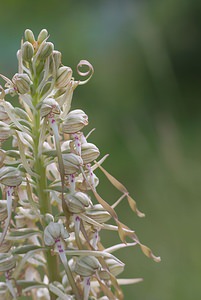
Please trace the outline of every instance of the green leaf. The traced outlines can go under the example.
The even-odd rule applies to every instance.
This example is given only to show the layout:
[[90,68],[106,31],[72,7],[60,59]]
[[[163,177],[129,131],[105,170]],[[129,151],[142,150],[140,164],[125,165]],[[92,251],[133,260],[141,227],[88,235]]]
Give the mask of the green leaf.
[[41,231],[27,228],[23,229],[19,229],[15,230],[16,229],[11,230],[9,234],[7,235],[6,239],[10,240],[14,240],[25,239],[34,235],[41,235],[42,233]]
[[30,251],[35,250],[37,249],[42,251],[47,249],[44,247],[39,246],[35,245],[24,245],[26,246],[21,246],[12,250],[12,253],[15,254],[25,254]]
[[31,281],[22,280],[18,280],[17,279],[16,284],[22,288],[24,292],[27,292],[32,289],[37,288],[37,289],[40,288],[46,288],[44,287],[48,288],[48,285],[44,284],[43,282]]

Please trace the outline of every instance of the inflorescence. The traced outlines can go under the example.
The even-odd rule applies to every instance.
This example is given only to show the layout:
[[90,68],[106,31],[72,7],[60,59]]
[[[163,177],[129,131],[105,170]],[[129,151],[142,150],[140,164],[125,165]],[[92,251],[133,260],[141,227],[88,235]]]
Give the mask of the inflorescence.
[[[85,128],[88,124],[88,117],[84,111],[80,109],[71,110],[71,103],[74,90],[80,85],[87,83],[94,71],[92,65],[86,60],[80,61],[77,67],[77,72],[84,80],[75,80],[71,68],[63,65],[61,59],[61,52],[54,50],[54,44],[48,41],[48,32],[43,28],[36,40],[32,31],[27,29],[25,33],[25,41],[21,41],[21,47],[17,54],[19,66],[18,72],[10,79],[0,74],[6,85],[0,88],[0,156],[0,218],[2,231],[0,237],[0,299],[18,299],[22,296],[28,296],[32,299],[83,300],[91,299],[107,300],[123,299],[123,295],[120,285],[136,283],[142,279],[126,279],[116,278],[124,269],[124,264],[112,253],[121,248],[131,246],[139,246],[146,256],[150,257],[156,261],[160,261],[147,246],[143,245],[133,231],[120,221],[114,209],[122,200],[126,198],[131,209],[140,217],[145,216],[136,208],[136,203],[122,184],[104,169],[102,165],[107,156],[99,158],[100,152],[97,146],[88,141],[92,131],[85,135]],[[121,194],[120,198],[111,206],[102,198],[97,190],[99,180],[95,173],[97,167],[101,170],[114,187],[118,189]],[[103,247],[100,237],[101,230],[110,230],[118,232],[121,242],[108,248]],[[9,96],[17,96],[16,106],[5,100]],[[115,225],[107,222],[113,218]],[[130,243],[126,243],[126,238],[131,239]]]

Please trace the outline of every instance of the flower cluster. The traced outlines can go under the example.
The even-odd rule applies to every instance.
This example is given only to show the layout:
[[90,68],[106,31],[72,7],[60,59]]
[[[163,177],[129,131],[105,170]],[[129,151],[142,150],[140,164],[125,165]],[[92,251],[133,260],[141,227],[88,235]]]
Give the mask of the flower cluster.
[[[140,217],[145,216],[137,208],[136,203],[123,185],[101,166],[108,155],[99,159],[100,153],[98,147],[89,141],[91,132],[85,135],[85,128],[88,124],[88,116],[82,109],[71,110],[71,103],[74,90],[80,85],[87,83],[94,71],[92,66],[88,61],[82,60],[77,67],[77,73],[84,80],[75,80],[71,68],[62,64],[60,52],[55,50],[53,44],[48,41],[48,34],[45,28],[41,31],[36,40],[32,31],[27,29],[25,33],[25,37],[17,54],[19,66],[18,72],[10,79],[0,74],[1,78],[6,82],[4,87],[0,87],[0,161],[0,219],[1,223],[0,248],[0,271],[5,280],[0,283],[0,299],[17,299],[24,295],[28,295],[33,299],[74,299],[79,300],[96,299],[109,300],[123,299],[123,295],[120,285],[135,283],[142,279],[120,279],[115,277],[124,271],[124,263],[112,254],[120,248],[138,245],[145,255],[159,261],[160,257],[155,257],[152,252],[147,246],[143,245],[133,231],[120,221],[115,211],[115,207],[126,198],[131,209]],[[100,181],[94,172],[98,167],[118,190],[121,194],[120,198],[111,206],[101,197],[97,190]],[[110,230],[118,232],[121,243],[105,249],[100,240],[100,230]],[[11,105],[5,98],[17,96],[16,106]],[[115,221],[115,225],[107,223],[111,218]],[[127,243],[125,238],[130,238],[131,242]]]

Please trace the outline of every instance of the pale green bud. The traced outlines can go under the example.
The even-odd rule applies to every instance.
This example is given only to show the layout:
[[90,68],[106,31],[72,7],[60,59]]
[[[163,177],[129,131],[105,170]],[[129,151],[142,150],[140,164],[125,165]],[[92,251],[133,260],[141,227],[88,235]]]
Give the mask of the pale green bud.
[[36,43],[35,42],[35,38],[34,35],[32,31],[28,29],[26,29],[25,32],[25,36],[26,40],[32,44]]
[[80,156],[73,153],[69,153],[65,154],[62,154],[63,161],[64,167],[64,171],[66,175],[74,174],[80,170],[80,166],[83,165],[83,161],[81,157]]
[[11,186],[14,187],[20,185],[22,181],[22,177],[21,172],[17,169],[13,167],[2,167],[0,170],[0,183],[1,183],[7,186]]
[[54,218],[51,214],[47,213],[46,215],[45,213],[44,219],[47,225],[48,224],[51,222],[54,222]]
[[84,126],[88,125],[88,116],[84,113],[85,112],[79,109],[77,109],[68,113],[68,114],[64,122],[63,123],[63,132],[66,133],[75,133],[81,130]]
[[0,272],[5,272],[10,270],[14,268],[16,264],[16,261],[12,254],[8,253],[0,253]]
[[69,194],[65,195],[65,201],[67,205],[69,211],[72,213],[78,214],[84,212],[86,209],[91,203],[91,201],[88,195],[82,192],[76,192],[72,194]]
[[[10,249],[12,245],[12,241],[6,240],[4,239],[0,246],[0,253],[7,253]],[[0,233],[0,237],[1,239],[1,235]]]
[[48,98],[44,99],[41,106],[40,113],[41,117],[45,117],[46,116],[50,113],[59,114],[60,112],[60,108],[58,104],[55,99],[51,98]]
[[[116,277],[117,276],[124,271],[125,264],[119,262],[114,259],[108,259],[107,258],[106,263],[111,274]],[[105,280],[109,280],[110,278],[110,277],[107,271],[105,270],[101,270],[100,272],[99,270],[99,275],[101,279]]]
[[53,51],[51,57],[50,55],[49,69],[49,73],[51,74],[54,72],[52,71],[57,71],[59,67],[61,64],[61,52],[54,50]]
[[0,200],[0,221],[4,221],[7,217],[8,216],[7,209],[7,200]]
[[5,121],[9,119],[9,117],[6,111],[5,110],[4,106],[2,105],[0,105],[0,121]]
[[16,215],[14,216],[16,223],[16,227],[18,228],[22,228],[26,227],[27,223],[27,218],[23,215]]
[[42,29],[39,34],[37,40],[38,44],[41,44],[48,36],[48,31],[46,29]]
[[23,42],[22,49],[22,58],[25,62],[26,61],[30,62],[34,54],[34,49],[31,43],[27,41],[24,44]]
[[69,238],[69,234],[65,228],[63,224],[59,223],[50,222],[46,227],[44,231],[44,239],[45,245],[49,246],[53,246],[58,238],[65,240]]
[[5,151],[0,149],[0,167],[2,167],[4,163],[4,161],[6,157],[6,152]]
[[40,46],[37,53],[38,55],[38,60],[45,60],[53,51],[54,47],[53,43],[49,42],[43,42]]
[[93,275],[96,271],[100,269],[101,266],[97,258],[92,256],[84,256],[77,260],[76,263],[74,271],[81,276],[85,277],[89,277]]
[[15,87],[20,94],[25,94],[29,92],[30,90],[31,81],[28,75],[26,74],[21,74],[17,73],[13,76],[12,81]]
[[0,122],[0,142],[4,141],[10,137],[11,136],[11,132],[10,127],[9,125],[1,121]]
[[99,223],[104,223],[108,221],[111,217],[111,215],[101,206],[103,205],[97,204],[95,205],[92,206],[94,207],[87,208],[86,212],[85,213],[86,215],[95,221]]
[[100,152],[99,150],[94,144],[90,143],[85,143],[81,145],[81,156],[83,160],[84,164],[87,164],[93,161],[98,158],[99,154],[100,156]]
[[57,73],[56,84],[55,82],[56,87],[60,89],[66,87],[70,81],[72,77],[72,69],[69,67],[63,66],[58,69]]
[[0,282],[0,299],[3,300],[12,300],[13,298],[9,291],[7,284],[3,282]]

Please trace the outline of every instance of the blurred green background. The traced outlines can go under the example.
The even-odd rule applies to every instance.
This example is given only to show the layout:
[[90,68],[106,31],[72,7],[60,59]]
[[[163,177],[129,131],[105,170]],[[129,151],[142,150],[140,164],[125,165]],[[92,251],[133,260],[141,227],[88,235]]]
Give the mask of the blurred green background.
[[[146,219],[140,219],[130,211],[126,201],[118,207],[117,212],[121,214],[121,219],[136,231],[142,242],[150,246],[156,255],[160,255],[162,259],[160,264],[155,263],[144,256],[138,248],[124,249],[115,254],[127,264],[123,277],[143,277],[144,281],[136,285],[123,287],[125,299],[154,300],[200,300],[201,290],[200,284],[201,272],[201,242],[199,233],[201,205],[201,136],[201,98],[201,2],[190,0],[149,0],[73,1],[68,0],[46,1],[8,0],[1,3],[0,34],[0,73],[11,77],[17,70],[16,52],[20,45],[20,40],[26,27],[32,29],[37,35],[42,28],[46,28],[50,34],[50,41],[54,42],[55,48],[63,53],[63,63],[72,67],[76,78],[76,65],[82,59],[87,59],[94,65],[95,73],[91,81],[86,85],[77,89],[74,96],[73,108],[81,108],[88,114],[90,122],[89,129],[97,127],[90,140],[100,148],[102,154],[111,153],[103,166],[126,185],[131,194],[137,201],[139,209],[146,213]],[[103,180],[98,190],[109,203],[114,203],[117,193],[107,182],[100,172],[96,173]],[[104,233],[103,240],[106,245],[117,242],[119,237],[115,234]]]

